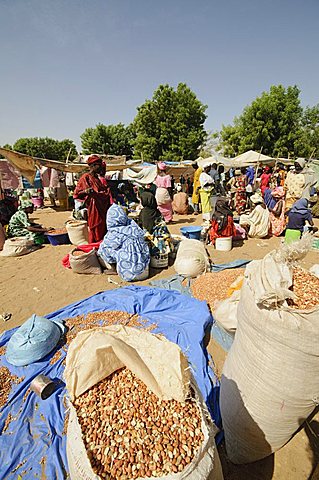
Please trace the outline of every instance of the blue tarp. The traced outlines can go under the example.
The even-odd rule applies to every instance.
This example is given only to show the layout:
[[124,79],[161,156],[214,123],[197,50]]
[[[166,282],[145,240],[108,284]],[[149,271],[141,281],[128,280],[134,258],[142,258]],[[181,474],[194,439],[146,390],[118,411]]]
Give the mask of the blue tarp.
[[[8,414],[12,415],[13,419],[5,432],[0,435],[0,480],[24,478],[28,479],[41,478],[44,473],[49,480],[63,480],[68,472],[66,457],[66,437],[63,433],[65,409],[63,400],[66,392],[62,381],[64,368],[62,362],[64,355],[53,365],[49,363],[54,351],[43,360],[26,367],[14,367],[7,363],[3,355],[0,359],[0,365],[7,366],[12,374],[25,378],[21,383],[13,388],[7,404],[0,413],[0,431],[2,431]],[[204,343],[205,330],[214,322],[205,303],[175,292],[147,287],[129,286],[124,288],[103,292],[75,303],[46,316],[51,319],[56,318],[64,319],[97,311],[121,310],[138,315],[159,326],[153,333],[162,333],[170,340],[178,344],[187,356],[199,387],[216,424],[220,426],[220,415],[218,402],[219,384],[213,372],[208,365],[208,356]],[[32,379],[40,373],[60,382],[57,390],[49,399],[42,401],[32,392],[22,401]],[[6,345],[14,330],[4,332],[0,340],[0,346]]]

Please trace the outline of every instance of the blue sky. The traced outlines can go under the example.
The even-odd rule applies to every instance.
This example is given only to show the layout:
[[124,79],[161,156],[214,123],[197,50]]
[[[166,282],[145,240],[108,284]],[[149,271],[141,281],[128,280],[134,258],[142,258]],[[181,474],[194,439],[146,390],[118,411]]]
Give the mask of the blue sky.
[[223,123],[229,123],[257,96],[273,84],[298,85],[301,90],[301,99],[304,106],[319,103],[319,0],[103,0],[0,0],[0,145],[12,143],[20,137],[47,136],[59,139],[72,138],[80,148],[80,134],[88,127],[93,127],[97,124],[130,123],[136,115],[136,108],[151,96],[159,84],[166,83],[174,86],[184,81],[208,107],[206,126],[208,130],[220,129]]

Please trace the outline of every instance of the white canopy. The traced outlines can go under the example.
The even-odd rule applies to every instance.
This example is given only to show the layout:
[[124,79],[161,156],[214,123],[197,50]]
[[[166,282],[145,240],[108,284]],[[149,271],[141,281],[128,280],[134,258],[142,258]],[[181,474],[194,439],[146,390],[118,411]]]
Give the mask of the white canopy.
[[253,165],[259,163],[257,162],[263,163],[267,163],[273,161],[273,158],[255,151],[251,150],[250,150],[246,152],[233,158],[232,161],[233,166],[237,167]]

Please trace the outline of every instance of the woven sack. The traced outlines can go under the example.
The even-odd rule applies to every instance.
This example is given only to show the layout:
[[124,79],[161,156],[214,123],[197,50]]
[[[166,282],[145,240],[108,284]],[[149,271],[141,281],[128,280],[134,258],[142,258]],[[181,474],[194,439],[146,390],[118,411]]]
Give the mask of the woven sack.
[[[173,399],[183,402],[187,396],[189,382],[191,381],[202,416],[202,430],[204,434],[204,440],[195,458],[182,472],[165,475],[159,478],[166,480],[223,480],[220,462],[214,439],[217,430],[204,404],[201,394],[190,375],[187,360],[178,346],[162,337],[135,328],[118,326],[96,328],[92,330],[80,332],[70,344],[66,360],[65,379],[67,388],[71,401],[117,370],[126,366],[154,393],[161,399]],[[70,475],[71,480],[97,480],[102,478],[94,473],[83,442],[81,428],[76,415],[76,411],[70,401],[70,413],[67,431],[67,456]],[[153,476],[147,480],[156,480]]]
[[174,266],[176,273],[187,277],[196,277],[204,273],[209,270],[209,260],[203,243],[198,240],[188,239],[183,239],[180,243],[178,249]]
[[76,220],[70,220],[66,222],[66,227],[69,237],[71,243],[76,246],[81,245],[88,244],[88,226],[86,221]]
[[7,239],[4,244],[1,254],[3,256],[12,257],[16,257],[24,255],[30,253],[36,249],[33,241],[27,237],[12,237],[14,238]]
[[87,253],[83,252],[82,254],[77,256],[73,255],[76,250],[75,248],[69,255],[69,259],[71,268],[75,273],[82,274],[102,274],[102,269],[96,254],[96,249],[92,249],[91,251]]

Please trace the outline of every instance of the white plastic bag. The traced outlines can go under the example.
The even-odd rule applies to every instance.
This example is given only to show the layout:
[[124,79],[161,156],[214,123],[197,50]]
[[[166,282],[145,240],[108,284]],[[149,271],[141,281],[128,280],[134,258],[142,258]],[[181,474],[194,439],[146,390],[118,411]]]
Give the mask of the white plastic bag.
[[228,456],[233,463],[248,463],[264,458],[280,448],[286,443],[315,408],[319,397],[319,377],[315,372],[319,372],[319,306],[309,310],[299,310],[288,307],[286,300],[294,295],[289,289],[292,284],[292,270],[287,264],[278,262],[278,255],[272,252],[259,261],[253,261],[246,267],[245,278],[237,311],[238,315],[238,323],[234,342],[227,357],[222,374],[220,404]]
[[203,243],[198,240],[188,239],[183,239],[180,243],[177,253],[176,258],[174,265],[174,268],[177,274],[182,275],[188,277],[196,277],[204,273],[209,270],[209,259]]

